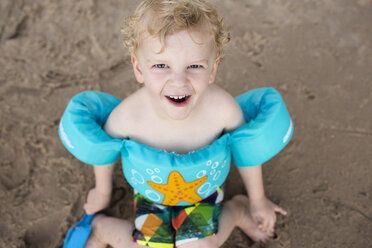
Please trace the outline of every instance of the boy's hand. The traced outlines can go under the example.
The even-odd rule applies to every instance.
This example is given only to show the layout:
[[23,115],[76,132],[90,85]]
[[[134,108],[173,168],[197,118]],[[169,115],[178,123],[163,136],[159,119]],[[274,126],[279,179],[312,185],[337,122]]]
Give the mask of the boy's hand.
[[108,207],[110,202],[111,197],[111,193],[105,193],[101,192],[96,188],[94,188],[90,190],[88,194],[87,201],[84,205],[84,209],[88,215],[93,214]]
[[265,197],[264,197],[260,199],[250,200],[250,209],[252,217],[255,222],[261,231],[266,232],[273,236],[274,234],[274,228],[276,220],[276,215],[275,213],[277,212],[283,215],[286,215],[287,213],[285,210],[273,203]]

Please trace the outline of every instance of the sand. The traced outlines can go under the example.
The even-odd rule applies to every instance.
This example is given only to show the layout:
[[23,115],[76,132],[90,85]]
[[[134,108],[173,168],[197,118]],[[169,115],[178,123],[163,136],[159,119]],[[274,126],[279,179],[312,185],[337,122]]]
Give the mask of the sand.
[[[214,0],[231,31],[233,39],[219,70],[216,83],[235,96],[254,88],[272,86],[280,91],[292,116],[295,129],[293,139],[282,152],[264,165],[265,190],[268,197],[289,211],[288,217],[278,217],[277,230],[278,238],[269,243],[268,247],[372,247],[372,29],[372,0],[304,0],[300,1],[282,0]],[[70,98],[81,91],[94,90],[107,92],[123,99],[140,87],[134,80],[128,53],[121,43],[120,30],[123,18],[135,8],[137,0],[80,1],[2,0],[0,6],[0,247],[61,247],[68,228],[83,215],[83,205],[87,192],[95,184],[91,167],[83,164],[69,154],[58,138],[57,129],[60,118]],[[116,184],[112,203],[106,213],[110,215],[132,218],[131,191],[117,166],[115,173]],[[233,167],[227,183],[227,199],[245,190]],[[224,247],[251,247],[253,243],[236,228]]]

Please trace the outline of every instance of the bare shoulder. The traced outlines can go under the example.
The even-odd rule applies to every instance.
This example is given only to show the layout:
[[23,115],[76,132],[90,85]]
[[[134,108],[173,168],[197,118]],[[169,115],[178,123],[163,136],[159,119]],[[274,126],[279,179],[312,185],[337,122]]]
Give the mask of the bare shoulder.
[[143,108],[143,103],[142,105],[140,99],[142,94],[141,89],[132,94],[121,102],[111,113],[104,127],[105,130],[111,137],[116,138],[124,139],[130,136],[131,131],[140,117],[141,117],[141,113]]
[[221,115],[220,116],[224,121],[224,128],[225,132],[230,132],[234,130],[243,124],[244,124],[244,117],[241,109],[239,105],[233,96],[225,90],[215,84],[213,87],[211,87],[213,95],[213,101],[216,108]]

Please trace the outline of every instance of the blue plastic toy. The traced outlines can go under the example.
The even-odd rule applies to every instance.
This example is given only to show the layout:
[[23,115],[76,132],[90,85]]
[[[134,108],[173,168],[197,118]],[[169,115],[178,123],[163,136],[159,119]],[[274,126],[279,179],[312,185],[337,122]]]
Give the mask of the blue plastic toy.
[[70,228],[67,234],[63,248],[83,248],[91,232],[91,227],[90,225],[95,215],[94,214],[92,215],[84,215],[81,221],[80,220],[77,224]]

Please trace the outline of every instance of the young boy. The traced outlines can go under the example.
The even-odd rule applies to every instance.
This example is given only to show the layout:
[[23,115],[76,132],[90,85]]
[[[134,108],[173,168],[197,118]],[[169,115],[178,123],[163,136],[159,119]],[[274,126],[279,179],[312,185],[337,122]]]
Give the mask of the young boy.
[[[145,0],[138,7],[132,17],[128,18],[124,32],[126,36],[125,43],[131,53],[131,60],[136,79],[143,87],[121,102],[111,113],[104,127],[105,131],[113,138],[132,140],[150,147],[180,154],[186,154],[209,145],[224,134],[233,131],[245,122],[241,109],[232,96],[214,83],[219,63],[223,54],[223,47],[229,42],[229,35],[213,7],[202,0]],[[237,196],[221,205],[221,198],[205,207],[213,213],[211,219],[207,219],[205,224],[209,229],[208,235],[201,236],[199,229],[189,224],[183,227],[178,225],[173,218],[170,222],[178,228],[169,233],[151,243],[155,247],[219,247],[224,243],[235,226],[240,228],[255,241],[263,242],[273,236],[276,217],[275,212],[286,214],[284,210],[274,204],[265,197],[262,179],[261,166],[238,168],[244,181],[249,197]],[[113,247],[142,247],[146,243],[144,231],[139,228],[141,213],[147,216],[161,210],[178,212],[190,206],[167,206],[155,203],[136,193],[135,199],[136,217],[135,227],[129,221],[105,216],[101,214],[96,216],[92,223],[93,230],[85,247],[105,247],[109,244]],[[87,214],[93,214],[107,207],[111,197],[113,164],[104,166],[95,166],[96,186],[90,191],[84,208]]]

